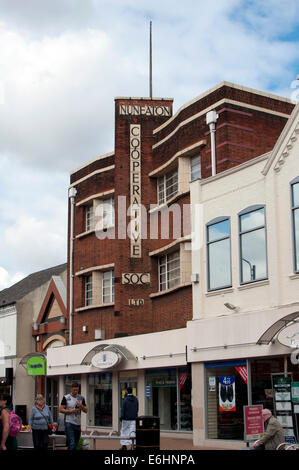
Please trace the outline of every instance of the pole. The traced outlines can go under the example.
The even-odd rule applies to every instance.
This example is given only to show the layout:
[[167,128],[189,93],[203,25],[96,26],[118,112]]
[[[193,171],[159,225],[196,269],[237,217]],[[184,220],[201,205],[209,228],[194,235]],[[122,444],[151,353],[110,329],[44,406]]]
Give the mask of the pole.
[[72,345],[73,339],[73,284],[74,280],[73,271],[73,255],[74,233],[74,217],[75,197],[77,193],[76,188],[72,187],[69,191],[69,195],[71,207],[70,228],[70,246],[69,269],[70,295],[69,318],[69,344]]
[[152,21],[150,21],[150,59],[149,68],[150,66],[149,75],[149,79],[150,97],[152,100]]

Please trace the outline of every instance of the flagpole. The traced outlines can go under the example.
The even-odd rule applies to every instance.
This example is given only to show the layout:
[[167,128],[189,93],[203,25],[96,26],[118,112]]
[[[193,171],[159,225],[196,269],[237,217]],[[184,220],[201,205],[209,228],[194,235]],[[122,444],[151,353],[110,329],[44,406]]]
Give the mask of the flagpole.
[[152,100],[152,21],[150,21],[150,52],[149,69],[149,85],[150,97]]

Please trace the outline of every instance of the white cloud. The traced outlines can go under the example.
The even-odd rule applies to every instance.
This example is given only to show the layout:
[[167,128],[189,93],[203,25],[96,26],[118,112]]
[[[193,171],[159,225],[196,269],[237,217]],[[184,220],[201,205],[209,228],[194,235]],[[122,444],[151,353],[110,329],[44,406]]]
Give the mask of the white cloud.
[[0,0],[1,13],[0,32],[1,53],[0,62],[0,265],[10,280],[18,271],[26,274],[66,261],[67,195],[69,171],[100,154],[114,150],[114,96],[148,96],[149,21],[153,20],[153,96],[174,97],[174,110],[224,79],[242,85],[279,93],[289,97],[293,91],[291,84],[295,77],[299,54],[298,40],[299,4],[297,0],[289,0],[287,5],[277,0],[266,1],[220,0],[209,2],[202,0],[186,0],[182,2],[151,0],[51,0]]
[[3,289],[7,288],[14,284],[18,282],[26,276],[22,273],[17,272],[12,275],[10,275],[6,269],[0,266],[0,291]]

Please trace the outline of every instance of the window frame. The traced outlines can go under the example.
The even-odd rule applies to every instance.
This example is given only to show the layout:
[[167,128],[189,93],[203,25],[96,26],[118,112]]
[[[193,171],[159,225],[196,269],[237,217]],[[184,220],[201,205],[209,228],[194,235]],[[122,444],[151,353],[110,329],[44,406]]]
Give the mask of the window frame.
[[[295,212],[299,210],[299,205],[296,206],[294,203],[294,189],[293,189],[296,184],[299,184],[299,175],[290,182],[290,189],[291,209],[292,231],[293,256],[293,269],[294,273],[298,274],[299,272],[299,258],[297,261],[297,241],[299,245],[299,240],[296,240],[295,225]],[[298,269],[297,267],[298,264]]]
[[[163,292],[170,289],[174,288],[180,285],[181,283],[181,253],[180,249],[179,249],[163,255],[159,256],[158,261],[158,280],[159,292]],[[179,277],[174,280],[178,279],[178,281],[176,285],[171,287],[169,287],[169,282],[173,280],[173,279],[169,279],[169,273],[173,271],[175,271],[168,268],[170,261],[168,261],[168,259],[169,255],[173,255],[174,253],[178,253],[178,258],[174,258],[179,260]],[[166,288],[162,290],[162,285],[165,283],[161,283],[161,266],[162,266],[165,265],[165,282]],[[165,262],[166,263],[162,264],[161,260],[164,259],[165,257]]]
[[[240,285],[245,285],[254,283],[259,282],[264,280],[268,280],[269,276],[268,267],[268,258],[267,235],[266,209],[265,204],[260,204],[258,205],[253,205],[246,208],[239,212],[238,214],[239,246],[239,253]],[[243,281],[242,246],[242,235],[254,232],[258,230],[262,229],[263,227],[265,234],[265,250],[266,272],[266,276],[261,278],[256,279],[252,279],[248,281]],[[252,229],[241,231],[241,216],[252,213],[262,209],[264,210],[264,224],[256,227]]]
[[[105,305],[110,303],[114,303],[114,271],[112,268],[111,270],[103,271],[102,274],[102,279],[101,283],[102,289],[102,304]],[[111,273],[109,279],[109,299],[108,301],[104,301],[104,298],[107,297],[107,293],[105,296],[104,292],[107,287],[104,288],[104,281],[108,279],[104,279],[105,272],[106,273]]]
[[[166,203],[173,197],[178,194],[179,190],[179,176],[178,167],[176,166],[175,168],[162,175],[157,178],[157,195],[158,205],[161,205]],[[167,186],[167,178],[171,178],[175,173],[177,178],[176,184],[177,188],[175,192],[173,193],[168,197],[167,196],[167,189],[168,189],[175,185],[173,184],[168,187]],[[162,201],[160,198],[160,194],[162,193],[163,195]],[[161,186],[162,187],[162,191],[160,191]]]
[[94,208],[93,203],[85,206],[85,231],[90,231],[94,229]]
[[[87,307],[92,305],[93,303],[93,277],[92,273],[88,275],[85,275],[84,278],[84,306]],[[90,295],[87,295],[91,293],[91,297]]]
[[[190,157],[190,181],[192,182],[196,180],[197,179],[201,179],[202,177],[202,173],[201,158],[201,154],[199,151],[199,153],[194,155]],[[193,161],[197,158],[199,158],[200,172],[200,176],[192,176],[192,169],[193,171],[192,165],[192,161]],[[199,169],[195,170],[198,171],[198,170]],[[197,164],[198,166],[198,163]]]
[[[230,216],[221,216],[216,218],[215,218],[210,221],[206,224],[206,248],[207,270],[207,292],[211,292],[232,287],[232,266],[231,235],[231,220]],[[230,283],[219,287],[215,287],[211,288],[210,285],[210,264],[209,249],[210,245],[214,244],[227,239],[229,240],[230,260]],[[229,221],[229,235],[218,239],[217,240],[209,241],[209,227],[225,221]]]

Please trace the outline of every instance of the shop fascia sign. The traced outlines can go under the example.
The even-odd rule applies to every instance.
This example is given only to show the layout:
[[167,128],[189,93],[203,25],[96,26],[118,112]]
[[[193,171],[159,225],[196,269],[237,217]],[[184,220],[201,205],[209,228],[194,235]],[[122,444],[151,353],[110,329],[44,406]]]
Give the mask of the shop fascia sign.
[[28,359],[27,364],[27,375],[30,376],[35,376],[46,375],[46,359],[42,357],[38,356],[33,356]]
[[109,369],[115,367],[121,360],[121,359],[120,355],[112,351],[100,351],[99,353],[95,354],[91,360],[91,364],[96,368],[101,369]]

